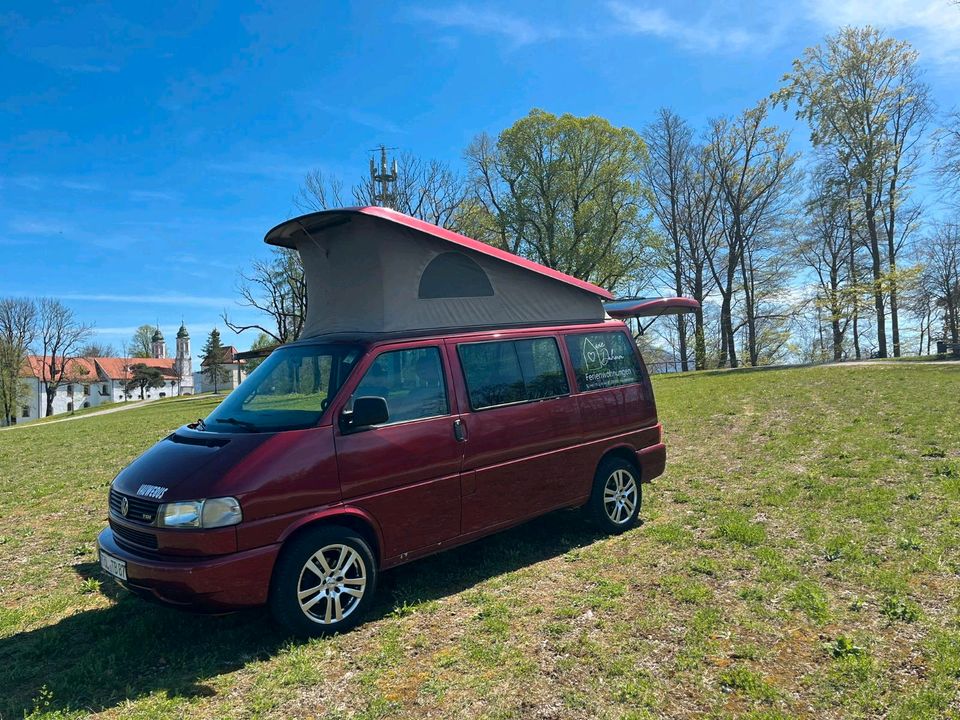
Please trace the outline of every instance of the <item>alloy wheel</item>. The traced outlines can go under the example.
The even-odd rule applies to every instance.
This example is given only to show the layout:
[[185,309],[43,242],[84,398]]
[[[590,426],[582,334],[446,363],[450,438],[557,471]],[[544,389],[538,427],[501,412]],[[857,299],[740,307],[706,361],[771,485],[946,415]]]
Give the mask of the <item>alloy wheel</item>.
[[605,512],[610,521],[617,525],[622,525],[630,521],[637,506],[638,488],[635,477],[625,469],[619,468],[611,473],[605,483],[603,491],[603,504]]
[[311,621],[323,625],[329,625],[341,622],[357,609],[365,592],[367,581],[367,569],[361,555],[352,547],[342,544],[331,544],[320,549],[308,559],[301,570],[297,590],[297,596],[301,610]]

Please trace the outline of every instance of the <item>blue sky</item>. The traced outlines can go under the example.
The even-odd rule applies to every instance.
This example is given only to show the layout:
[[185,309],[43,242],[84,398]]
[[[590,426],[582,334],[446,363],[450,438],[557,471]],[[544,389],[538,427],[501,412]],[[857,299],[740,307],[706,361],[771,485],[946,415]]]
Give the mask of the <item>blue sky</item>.
[[[496,133],[536,106],[556,113],[597,114],[641,130],[659,106],[670,106],[698,127],[714,116],[738,112],[774,90],[793,57],[844,23],[872,23],[915,43],[934,96],[944,110],[960,101],[960,9],[948,0],[806,0],[759,3],[602,1],[598,2],[426,3],[75,3],[3,3],[0,7],[0,295],[57,295],[98,328],[99,338],[121,347],[138,324],[158,322],[170,339],[183,317],[197,345],[215,324],[243,349],[255,338],[227,333],[218,317],[224,308],[241,320],[252,316],[235,305],[236,270],[266,252],[261,239],[271,226],[296,213],[291,199],[306,172],[317,168],[353,183],[366,171],[370,150],[380,143],[458,164],[465,145],[480,131]],[[807,131],[782,112],[776,119],[793,128],[796,148],[806,148]],[[928,182],[919,191],[933,197]]]

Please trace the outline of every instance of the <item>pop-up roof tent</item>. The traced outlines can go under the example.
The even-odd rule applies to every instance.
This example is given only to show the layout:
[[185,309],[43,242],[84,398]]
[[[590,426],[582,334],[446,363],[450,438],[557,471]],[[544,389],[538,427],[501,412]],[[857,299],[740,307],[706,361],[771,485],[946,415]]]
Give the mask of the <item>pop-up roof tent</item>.
[[401,331],[600,322],[605,316],[602,300],[612,300],[612,295],[602,288],[477,241],[388,209],[373,206],[319,212],[288,220],[267,232],[266,243],[298,250],[303,262],[307,287],[308,310],[301,338],[331,333],[388,333]]

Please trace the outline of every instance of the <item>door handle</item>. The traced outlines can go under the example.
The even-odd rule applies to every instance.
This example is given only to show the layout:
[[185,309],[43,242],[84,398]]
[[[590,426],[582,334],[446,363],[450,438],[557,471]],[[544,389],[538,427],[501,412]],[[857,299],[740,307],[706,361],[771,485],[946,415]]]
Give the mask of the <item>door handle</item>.
[[455,439],[459,442],[465,442],[467,438],[466,431],[466,427],[461,418],[459,418],[454,421],[453,426]]

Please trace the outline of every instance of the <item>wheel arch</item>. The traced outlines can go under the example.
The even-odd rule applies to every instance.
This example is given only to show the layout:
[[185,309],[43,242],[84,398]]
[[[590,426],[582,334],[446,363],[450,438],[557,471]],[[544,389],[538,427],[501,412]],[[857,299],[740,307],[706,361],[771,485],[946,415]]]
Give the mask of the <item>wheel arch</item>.
[[292,539],[300,534],[316,527],[334,525],[347,528],[356,532],[367,541],[378,565],[382,564],[382,537],[379,526],[370,515],[356,508],[346,507],[341,507],[315,513],[305,516],[289,528],[280,538],[281,544],[285,544]]
[[607,460],[611,458],[615,458],[623,460],[630,464],[638,472],[637,483],[642,482],[642,468],[635,449],[628,445],[619,445],[607,450],[601,457],[597,464],[597,470]]

